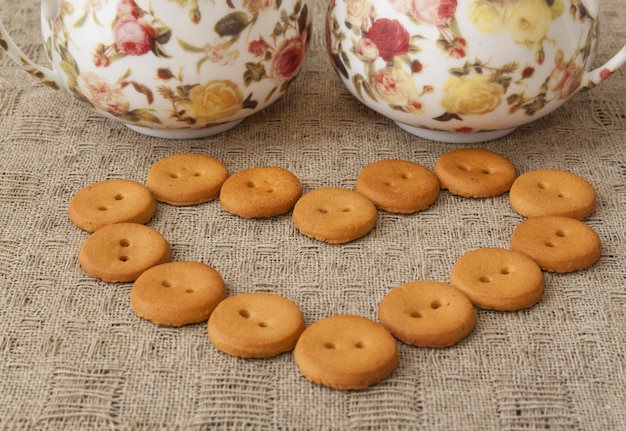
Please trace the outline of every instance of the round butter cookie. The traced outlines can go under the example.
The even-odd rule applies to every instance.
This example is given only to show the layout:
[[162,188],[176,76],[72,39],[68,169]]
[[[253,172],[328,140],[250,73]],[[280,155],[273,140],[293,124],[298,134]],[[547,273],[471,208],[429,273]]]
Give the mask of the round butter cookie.
[[526,219],[519,224],[512,233],[510,240],[510,248],[531,258],[544,270],[548,272],[564,273],[576,271],[592,266],[601,256],[601,242],[599,237],[593,229],[582,221],[570,217],[558,216],[539,216]]
[[170,261],[172,253],[169,245],[163,236],[158,232],[150,227],[135,223],[118,223],[105,226],[91,234],[85,241],[81,247],[78,256],[79,264],[88,275],[109,282],[128,282],[135,281],[143,272],[152,267]]
[[441,156],[434,165],[434,172],[439,179],[442,189],[446,189],[452,194],[468,198],[484,198],[498,196],[508,191],[516,178],[516,170],[513,164],[505,157],[490,150],[468,148],[449,151]]
[[451,284],[466,294],[474,304],[484,309],[490,309],[504,311],[512,311],[531,307],[542,299],[545,284],[543,273],[537,263],[525,255],[514,251],[500,248],[480,248],[465,253],[453,266],[451,272]]
[[582,219],[590,215],[595,211],[596,203],[595,191],[591,184],[581,177],[571,172],[553,169],[542,169],[524,173],[517,178],[510,189],[509,197],[510,203],[514,210],[526,217],[545,216],[549,215],[570,217],[578,219]]
[[220,203],[224,210],[244,218],[268,218],[278,216],[289,212],[300,197],[302,192],[301,184],[298,178],[291,172],[281,167],[255,167],[238,172],[229,177],[222,186],[220,194]]
[[314,383],[338,389],[363,389],[389,377],[397,367],[399,360],[397,343],[391,334],[379,324],[367,318],[354,315],[335,315],[318,321],[306,328],[296,344],[293,354],[300,373],[308,380]]
[[157,209],[156,201],[150,191],[140,183],[125,179],[113,179],[96,182],[85,187],[76,193],[69,204],[68,217],[78,227],[88,232],[93,232],[104,226],[116,223],[127,222],[145,224],[153,217]]
[[228,297],[219,303],[209,318],[207,328],[209,340],[219,350],[230,355],[249,358],[272,357],[292,349],[305,327],[303,316],[298,306],[290,300],[282,296],[270,293],[257,292]]
[[194,323],[206,321],[213,310],[226,296],[226,290],[224,282],[221,276],[213,267],[200,262],[182,261],[161,264],[148,269],[139,276],[134,283],[131,290],[131,309],[140,317],[158,325],[178,327]]
[[228,176],[228,172],[225,166],[219,160],[206,155],[194,153],[184,153],[170,156],[157,161],[148,172],[146,180],[146,185],[158,201],[177,206],[193,205],[213,200],[218,197],[222,185]]
[[391,290],[379,304],[378,314],[381,324],[386,328],[397,338],[407,344],[422,347],[442,348],[456,344],[472,332],[477,322],[476,312],[472,303],[464,293],[449,284],[431,281],[413,281],[399,286]]
[[390,213],[409,214],[427,209],[438,198],[440,186],[437,176],[429,169],[419,164],[404,160],[383,160],[365,166],[356,179],[354,190],[371,200],[379,208]]
[[292,219],[295,227],[304,235],[327,243],[336,244],[346,243],[362,237],[369,233],[375,225],[377,217],[377,211],[373,202],[353,190],[338,188],[322,188],[309,192],[300,198],[293,209]]

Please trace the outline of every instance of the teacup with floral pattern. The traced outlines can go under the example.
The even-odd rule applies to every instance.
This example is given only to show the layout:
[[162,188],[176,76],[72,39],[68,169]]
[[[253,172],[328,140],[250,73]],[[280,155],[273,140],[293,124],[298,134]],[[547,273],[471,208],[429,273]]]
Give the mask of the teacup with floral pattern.
[[308,52],[312,27],[312,16],[306,0],[42,0],[42,29],[46,50],[52,65],[51,69],[37,65],[21,52],[8,35],[0,21],[0,45],[19,65],[51,87],[67,90],[80,101],[107,117],[121,121],[136,131],[149,135],[168,138],[196,138],[222,132],[236,126],[246,117],[268,106],[282,95],[299,72]]
[[579,90],[591,87],[609,76],[626,61],[626,45],[604,65],[590,71],[597,43],[599,0],[330,0],[326,21],[326,32],[329,55],[334,68],[350,92],[367,106],[396,122],[398,126],[412,134],[433,140],[464,143],[485,141],[506,135],[517,127],[547,114],[561,105]]

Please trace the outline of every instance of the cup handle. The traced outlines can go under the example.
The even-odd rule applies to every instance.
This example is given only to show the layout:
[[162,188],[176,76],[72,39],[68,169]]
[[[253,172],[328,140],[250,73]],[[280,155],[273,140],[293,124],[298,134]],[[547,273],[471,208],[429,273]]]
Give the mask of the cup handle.
[[27,72],[38,79],[43,83],[57,90],[63,87],[63,81],[60,73],[53,70],[38,65],[27,56],[23,52],[14,42],[8,34],[1,20],[0,21],[0,47],[5,50],[8,56],[19,66]]
[[624,45],[612,58],[602,65],[588,72],[584,75],[579,88],[582,90],[589,89],[598,84],[610,76],[620,67],[626,63],[626,45]]

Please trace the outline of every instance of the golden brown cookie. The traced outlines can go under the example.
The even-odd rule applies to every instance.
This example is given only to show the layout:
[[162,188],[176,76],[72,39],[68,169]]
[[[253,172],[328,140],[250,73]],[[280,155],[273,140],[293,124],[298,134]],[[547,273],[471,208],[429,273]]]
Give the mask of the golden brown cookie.
[[156,265],[170,261],[172,253],[169,245],[163,236],[158,232],[150,227],[135,223],[118,223],[104,226],[90,235],[85,241],[79,251],[78,260],[84,271],[91,276],[109,282],[129,282],[134,281],[146,270]]
[[441,348],[456,344],[472,332],[477,322],[476,313],[473,305],[467,296],[457,288],[445,283],[430,281],[413,281],[399,286],[389,291],[380,303],[378,309],[379,320],[395,337],[407,344],[423,347]]
[[292,172],[280,167],[255,167],[238,172],[229,177],[223,184],[220,194],[220,204],[226,211],[244,218],[269,218],[284,214],[291,210],[296,202],[301,197],[302,190],[300,181]]
[[345,243],[362,237],[369,233],[375,225],[377,217],[377,211],[374,203],[365,197],[354,191],[340,188],[322,188],[310,192],[304,195],[295,205],[292,216],[294,225],[302,234],[315,239],[333,244]]
[[590,215],[595,211],[596,201],[595,191],[591,184],[581,177],[570,172],[553,169],[542,169],[524,173],[517,178],[511,187],[509,195],[510,203],[514,210],[526,217],[532,217],[548,215],[565,216],[578,219],[582,219]]
[[434,165],[434,172],[439,179],[442,189],[446,189],[452,194],[470,198],[486,198],[500,195],[508,191],[516,178],[516,171],[514,165],[505,157],[490,150],[466,148],[449,151],[441,156]]
[[480,248],[465,253],[453,266],[451,272],[451,284],[466,294],[474,304],[484,309],[490,309],[504,311],[512,311],[530,307],[541,300],[545,284],[542,270],[534,261],[525,255],[514,251],[501,248]]
[[182,261],[161,264],[148,269],[137,278],[132,287],[131,294],[131,309],[140,317],[158,325],[179,327],[185,325],[206,321],[213,310],[226,296],[226,290],[224,282],[221,276],[213,267],[200,262]]
[[69,219],[78,227],[88,232],[93,232],[106,225],[115,223],[128,222],[145,224],[153,217],[157,209],[155,199],[146,187],[135,181],[123,179],[113,179],[96,182],[85,187],[76,193],[69,204],[68,213]]
[[379,324],[367,318],[354,315],[336,315],[314,322],[303,332],[294,349],[294,358],[301,374],[314,383],[338,389],[363,389],[389,377],[397,367],[399,360],[397,343],[388,331]]
[[206,155],[194,153],[184,153],[170,156],[157,161],[148,172],[146,180],[146,185],[158,201],[179,206],[192,205],[210,201],[218,197],[222,185],[228,176],[228,172],[225,166],[219,160]]
[[289,299],[279,295],[269,293],[257,292],[228,297],[217,306],[209,318],[207,327],[209,340],[217,349],[230,355],[249,358],[271,357],[293,349],[298,338],[304,329],[305,323],[299,307]]
[[571,272],[592,266],[601,257],[601,240],[594,230],[583,222],[573,218],[561,216],[540,216],[526,219],[517,226],[510,237],[510,248],[531,258],[544,270],[550,272],[564,273]]
[[437,176],[429,169],[419,164],[404,160],[393,160],[382,160],[365,166],[356,179],[354,190],[371,200],[377,207],[390,213],[409,214],[427,209],[438,198],[440,186]]

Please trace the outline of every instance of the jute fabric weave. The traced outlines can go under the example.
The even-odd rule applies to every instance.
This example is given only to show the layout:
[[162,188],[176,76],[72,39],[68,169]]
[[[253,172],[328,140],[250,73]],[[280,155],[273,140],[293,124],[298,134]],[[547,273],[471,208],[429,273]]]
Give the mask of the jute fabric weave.
[[[279,165],[299,176],[306,191],[327,186],[351,188],[359,171],[367,164],[385,158],[410,159],[431,168],[440,155],[460,145],[436,143],[411,136],[355,100],[343,86],[328,62],[323,31],[326,1],[314,0],[314,33],[311,53],[300,76],[282,99],[224,134],[204,139],[177,141],[145,137],[89,111],[69,96],[39,84],[0,52],[0,429],[5,430],[241,430],[626,430],[626,76],[623,69],[592,91],[581,93],[549,116],[520,128],[505,138],[479,145],[506,155],[521,172],[543,168],[565,169],[587,178],[597,190],[598,210],[585,220],[602,237],[602,259],[590,269],[564,275],[546,274],[546,293],[541,303],[526,311],[506,313],[478,310],[478,327],[465,341],[448,349],[421,349],[399,343],[400,365],[390,378],[362,392],[338,391],[311,384],[299,374],[290,353],[266,360],[245,360],[221,354],[209,343],[204,323],[177,329],[158,327],[136,317],[129,308],[130,283],[104,283],[87,276],[77,263],[77,253],[87,235],[69,222],[66,209],[73,195],[88,183],[111,178],[129,178],[143,183],[150,165],[167,155],[194,151],[219,158],[232,174],[247,167]],[[464,252],[479,247],[508,247],[509,236],[522,218],[511,209],[507,195],[485,200],[462,199],[444,192],[429,210],[406,217],[380,212],[375,229],[364,239],[335,247],[305,238],[294,229],[289,215],[267,220],[242,220],[223,211],[217,202],[182,208],[162,204],[150,224],[171,243],[175,260],[198,260],[213,266],[223,275],[230,295],[261,290],[288,296],[302,308],[307,324],[337,313],[352,313],[376,319],[376,306],[388,290],[402,283],[420,279],[447,282],[452,265]],[[46,60],[39,34],[39,2],[0,0],[0,15],[24,52],[43,64]],[[626,5],[623,0],[602,0],[598,66],[626,43]]]

